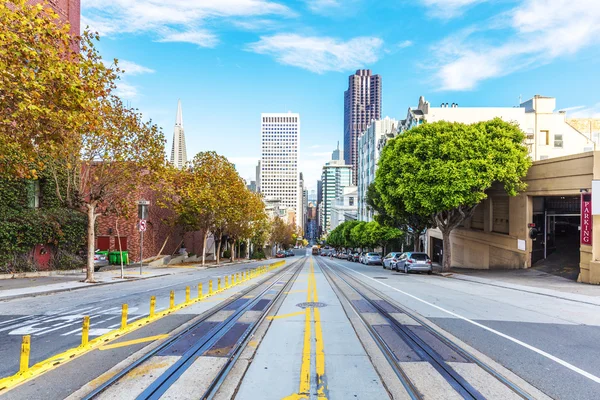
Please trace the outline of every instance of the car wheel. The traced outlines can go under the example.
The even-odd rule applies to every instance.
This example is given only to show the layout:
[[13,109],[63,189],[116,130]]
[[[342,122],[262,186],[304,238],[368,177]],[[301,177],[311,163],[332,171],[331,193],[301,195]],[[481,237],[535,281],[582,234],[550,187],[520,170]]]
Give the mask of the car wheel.
[[387,269],[385,264],[383,264],[383,269]]
[[432,271],[430,270],[428,271],[427,272],[428,275],[432,275]]

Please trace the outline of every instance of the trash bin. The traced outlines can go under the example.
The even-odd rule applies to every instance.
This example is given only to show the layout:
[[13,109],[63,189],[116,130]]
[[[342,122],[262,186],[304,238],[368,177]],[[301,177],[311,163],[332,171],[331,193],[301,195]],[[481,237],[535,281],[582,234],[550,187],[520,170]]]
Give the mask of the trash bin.
[[121,259],[123,260],[123,264],[126,265],[128,264],[128,251],[124,251],[120,252],[115,252],[116,254],[116,264],[120,265],[121,263]]
[[113,251],[109,251],[108,254],[109,263],[112,265],[116,265],[117,263],[117,257],[119,254],[119,252]]

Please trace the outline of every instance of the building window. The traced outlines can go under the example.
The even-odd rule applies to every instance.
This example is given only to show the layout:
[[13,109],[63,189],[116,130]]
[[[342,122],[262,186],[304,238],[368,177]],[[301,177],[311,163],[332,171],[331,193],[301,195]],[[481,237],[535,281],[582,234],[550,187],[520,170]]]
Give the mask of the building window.
[[40,181],[37,180],[33,181],[29,181],[27,186],[28,204],[29,208],[39,208],[40,202],[40,187],[39,182]]
[[550,145],[550,135],[549,130],[541,130],[540,132],[543,138],[544,136],[545,140],[545,144],[547,145]]
[[561,134],[555,134],[554,137],[554,147],[557,148],[563,148],[563,135]]
[[354,204],[354,197],[349,197],[349,206],[353,206]]

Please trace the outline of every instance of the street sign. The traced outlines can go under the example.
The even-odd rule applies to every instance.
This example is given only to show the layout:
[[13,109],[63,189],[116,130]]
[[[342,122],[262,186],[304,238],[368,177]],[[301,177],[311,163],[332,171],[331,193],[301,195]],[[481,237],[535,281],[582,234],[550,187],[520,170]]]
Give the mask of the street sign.
[[141,219],[139,222],[139,231],[142,232],[146,231],[146,226],[147,221],[145,219]]

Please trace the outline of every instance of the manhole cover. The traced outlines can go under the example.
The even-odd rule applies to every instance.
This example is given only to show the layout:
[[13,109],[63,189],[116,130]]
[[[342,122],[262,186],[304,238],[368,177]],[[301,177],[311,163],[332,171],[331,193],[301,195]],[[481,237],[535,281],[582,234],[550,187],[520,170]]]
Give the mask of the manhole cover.
[[389,279],[386,277],[372,277],[375,279]]
[[327,305],[325,303],[319,302],[304,302],[296,305],[296,306],[304,309],[307,308],[319,308],[324,307]]

